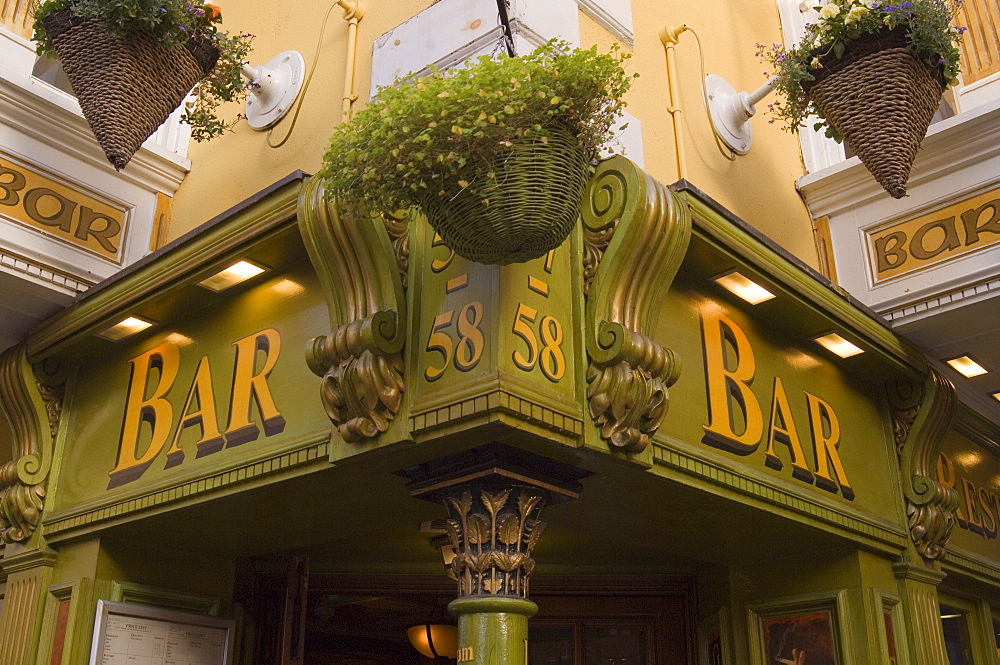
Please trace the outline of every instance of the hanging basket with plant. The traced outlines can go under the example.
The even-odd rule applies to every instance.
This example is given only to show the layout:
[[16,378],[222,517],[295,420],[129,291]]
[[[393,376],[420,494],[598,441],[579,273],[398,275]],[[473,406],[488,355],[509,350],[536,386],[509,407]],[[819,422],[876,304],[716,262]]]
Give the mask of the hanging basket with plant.
[[388,211],[419,206],[448,246],[461,256],[480,263],[505,264],[533,259],[560,245],[570,232],[579,214],[583,190],[599,147],[610,139],[632,78],[621,67],[627,56],[616,49],[600,55],[595,48],[581,51],[553,41],[522,57],[487,56],[446,72],[438,71],[383,90],[350,122],[339,126],[332,137],[321,174],[328,190],[347,210]]
[[847,143],[886,191],[894,198],[904,197],[911,166],[946,86],[955,81],[959,73],[959,52],[957,44],[963,30],[952,24],[962,0],[838,0],[820,7],[817,23],[808,25],[802,42],[789,49],[777,44],[757,54],[773,65],[776,89],[785,99],[769,106],[772,112],[794,131],[807,124],[811,115],[820,117],[813,127]]
[[39,53],[59,58],[80,104],[81,110],[111,164],[120,171],[149,136],[167,119],[200,80],[196,95],[181,120],[192,125],[192,137],[199,141],[218,136],[233,124],[215,116],[215,109],[221,102],[239,99],[247,91],[239,71],[249,51],[252,34],[231,35],[219,29],[220,8],[198,0],[45,0],[35,11],[34,35]]

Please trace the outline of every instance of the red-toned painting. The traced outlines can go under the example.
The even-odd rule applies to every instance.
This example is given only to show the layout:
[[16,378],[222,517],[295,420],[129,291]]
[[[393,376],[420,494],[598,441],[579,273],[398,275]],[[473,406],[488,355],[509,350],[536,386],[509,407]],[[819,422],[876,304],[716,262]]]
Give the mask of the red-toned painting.
[[836,654],[831,612],[826,611],[801,615],[766,618],[762,620],[767,665],[839,665]]

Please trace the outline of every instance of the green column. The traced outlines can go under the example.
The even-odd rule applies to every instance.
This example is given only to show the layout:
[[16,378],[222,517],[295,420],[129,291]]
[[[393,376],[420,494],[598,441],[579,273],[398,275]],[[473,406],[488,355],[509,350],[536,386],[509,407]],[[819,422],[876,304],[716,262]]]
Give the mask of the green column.
[[526,598],[481,596],[459,598],[449,603],[449,611],[458,618],[458,648],[457,663],[474,663],[478,665],[527,665],[528,631],[528,619],[537,612],[537,605]]

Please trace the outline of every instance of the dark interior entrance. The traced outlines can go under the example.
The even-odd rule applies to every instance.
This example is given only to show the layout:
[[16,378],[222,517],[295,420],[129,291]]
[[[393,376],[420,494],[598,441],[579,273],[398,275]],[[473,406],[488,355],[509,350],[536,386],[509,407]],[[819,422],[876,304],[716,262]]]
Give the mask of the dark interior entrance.
[[[456,624],[446,609],[455,594],[454,584],[444,576],[368,576],[310,575],[305,589],[300,575],[256,575],[253,591],[242,596],[252,636],[253,662],[281,665],[429,665],[432,661],[415,650],[407,636],[408,628],[423,624]],[[529,621],[529,662],[533,665],[694,665],[694,581],[687,577],[538,577],[532,581],[531,599],[539,605],[539,613]]]

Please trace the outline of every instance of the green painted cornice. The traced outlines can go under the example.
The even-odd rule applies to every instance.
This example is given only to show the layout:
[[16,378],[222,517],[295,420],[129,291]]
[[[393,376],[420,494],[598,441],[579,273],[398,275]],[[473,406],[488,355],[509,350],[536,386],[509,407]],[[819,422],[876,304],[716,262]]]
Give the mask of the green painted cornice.
[[701,261],[705,279],[738,267],[782,299],[776,306],[783,308],[782,327],[807,339],[832,331],[836,331],[865,350],[865,355],[853,358],[851,363],[863,371],[876,370],[915,379],[925,376],[929,371],[925,355],[918,346],[897,335],[874,313],[827,279],[800,261],[686,181],[680,181],[672,186],[692,211],[692,255]]
[[[296,172],[189,233],[180,237],[79,296],[75,303],[42,323],[32,331],[26,343],[27,359],[33,364],[57,355],[116,322],[119,317],[133,313],[150,302],[195,283],[236,253],[267,242],[294,225],[299,191],[307,174]],[[189,310],[198,298],[187,298],[187,305],[178,302],[173,306],[177,312]],[[162,311],[164,303],[157,303],[157,308]]]

